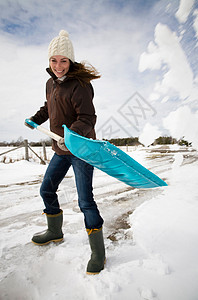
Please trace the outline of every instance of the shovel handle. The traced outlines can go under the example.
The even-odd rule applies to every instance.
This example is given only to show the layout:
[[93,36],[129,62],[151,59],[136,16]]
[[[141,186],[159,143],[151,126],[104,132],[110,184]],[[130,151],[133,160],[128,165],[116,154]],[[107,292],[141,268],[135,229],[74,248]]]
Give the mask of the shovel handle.
[[62,137],[58,135],[43,127],[37,124],[31,120],[30,119],[26,119],[25,122],[34,128],[35,128],[40,131],[42,132],[53,139],[57,141],[59,141],[61,138]]

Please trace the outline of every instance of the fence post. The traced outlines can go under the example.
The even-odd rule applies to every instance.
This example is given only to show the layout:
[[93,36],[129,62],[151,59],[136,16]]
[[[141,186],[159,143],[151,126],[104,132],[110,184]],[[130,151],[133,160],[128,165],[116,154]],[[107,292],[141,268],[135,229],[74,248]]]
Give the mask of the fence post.
[[43,150],[43,154],[44,160],[47,160],[46,150],[46,146],[45,142],[42,142]]
[[29,157],[28,144],[28,140],[26,139],[24,140],[25,154],[25,160],[29,161]]

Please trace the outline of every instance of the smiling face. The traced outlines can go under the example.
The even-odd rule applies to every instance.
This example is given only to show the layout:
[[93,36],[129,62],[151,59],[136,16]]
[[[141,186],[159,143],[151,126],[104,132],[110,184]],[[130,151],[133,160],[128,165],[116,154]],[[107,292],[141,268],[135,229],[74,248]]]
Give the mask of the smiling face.
[[51,68],[54,74],[59,78],[63,77],[68,71],[70,66],[70,62],[69,59],[64,56],[60,55],[54,55],[56,56],[52,56],[49,61],[50,65]]

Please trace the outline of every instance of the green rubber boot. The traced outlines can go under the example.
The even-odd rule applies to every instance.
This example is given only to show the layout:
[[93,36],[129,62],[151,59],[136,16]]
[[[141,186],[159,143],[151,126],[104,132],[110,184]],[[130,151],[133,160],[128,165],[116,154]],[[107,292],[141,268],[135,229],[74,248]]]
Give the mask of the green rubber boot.
[[35,234],[32,239],[32,242],[37,245],[45,245],[50,243],[51,242],[61,242],[63,239],[62,225],[63,223],[63,212],[61,209],[61,212],[55,215],[47,214],[46,213],[47,218],[48,228],[45,232]]
[[92,275],[99,274],[101,270],[105,269],[104,268],[105,260],[105,250],[103,236],[102,228],[98,229],[90,229],[92,230],[87,229],[89,240],[90,245],[91,249],[91,258],[88,263],[86,272],[88,275]]

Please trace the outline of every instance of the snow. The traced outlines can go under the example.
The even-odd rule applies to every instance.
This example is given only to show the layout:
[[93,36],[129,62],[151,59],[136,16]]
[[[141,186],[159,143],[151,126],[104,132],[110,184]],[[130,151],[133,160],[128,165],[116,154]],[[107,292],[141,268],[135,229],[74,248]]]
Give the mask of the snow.
[[[197,232],[198,221],[196,216],[198,212],[197,199],[197,194],[194,190],[195,178],[198,179],[197,165],[192,166],[188,166],[180,167],[174,170],[171,175],[171,181],[172,185],[164,191],[164,194],[157,197],[150,202],[144,203],[131,217],[131,221],[133,225],[134,235],[134,241],[146,251],[148,255],[148,260],[143,261],[143,266],[148,269],[152,269],[159,274],[164,275],[169,274],[173,281],[175,286],[170,288],[170,278],[164,278],[163,285],[165,289],[160,299],[196,299],[198,290],[197,285],[198,265],[196,265],[196,254],[198,245]],[[161,284],[158,276],[155,281],[154,290]],[[188,174],[188,184],[186,184],[186,178],[185,174]],[[156,260],[156,264],[154,266],[154,260]]]
[[26,181],[29,181],[36,180],[39,175],[44,171],[46,167],[37,163],[30,163],[26,161],[20,161],[12,164],[0,164],[0,172],[5,175],[3,175],[1,179],[1,185],[14,184]]
[[73,173],[72,169],[61,184],[58,192],[60,201],[64,214],[64,242],[60,244],[52,244],[41,247],[34,245],[30,241],[33,234],[46,228],[45,215],[42,215],[43,204],[39,194],[39,189],[46,166],[33,162],[20,161],[8,164],[0,163],[1,184],[1,210],[0,223],[1,228],[0,253],[1,257],[0,280],[0,299],[24,300],[57,299],[61,300],[92,299],[117,300],[121,299],[188,300],[197,300],[198,290],[197,282],[198,274],[197,254],[198,244],[198,194],[197,190],[198,170],[197,152],[190,148],[175,146],[157,146],[145,148],[130,148],[128,154],[142,163],[168,183],[168,187],[144,190],[134,189],[122,183],[98,170],[94,174],[94,194],[104,221],[104,236],[107,255],[107,261],[104,269],[98,276],[88,276],[85,272],[90,253],[87,234],[84,228],[83,216],[78,207]]

